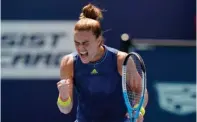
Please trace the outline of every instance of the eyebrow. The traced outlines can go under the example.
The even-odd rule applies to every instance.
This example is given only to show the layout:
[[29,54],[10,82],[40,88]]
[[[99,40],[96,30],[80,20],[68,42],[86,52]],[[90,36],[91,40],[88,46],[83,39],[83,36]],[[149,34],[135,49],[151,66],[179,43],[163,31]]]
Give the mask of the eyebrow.
[[[86,43],[90,41],[86,40],[84,41],[81,42],[82,43]],[[76,43],[81,43],[79,42],[78,42],[75,40],[73,41]]]

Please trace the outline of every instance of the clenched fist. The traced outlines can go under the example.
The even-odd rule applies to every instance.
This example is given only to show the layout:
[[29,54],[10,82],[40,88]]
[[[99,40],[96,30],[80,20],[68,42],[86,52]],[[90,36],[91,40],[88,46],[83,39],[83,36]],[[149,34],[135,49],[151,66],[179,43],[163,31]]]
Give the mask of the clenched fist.
[[69,85],[70,82],[68,78],[67,80],[61,80],[57,83],[57,87],[59,91],[59,95],[60,97],[63,101],[67,99],[69,96],[70,83]]

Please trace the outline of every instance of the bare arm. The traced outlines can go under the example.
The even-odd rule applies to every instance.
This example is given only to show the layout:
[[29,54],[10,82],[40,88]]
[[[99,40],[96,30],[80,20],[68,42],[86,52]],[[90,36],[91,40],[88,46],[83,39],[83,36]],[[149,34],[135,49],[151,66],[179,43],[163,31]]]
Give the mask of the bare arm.
[[[140,89],[142,89],[141,86],[141,79],[140,75],[139,75],[134,62],[132,59],[128,61],[128,65],[129,69],[128,70],[129,74],[126,75],[131,75],[132,73],[132,77],[126,77],[129,78],[129,83],[128,83],[130,87],[132,90],[133,91],[137,94],[140,94],[142,90]],[[128,54],[124,52],[119,51],[117,55],[118,70],[120,74],[121,76],[122,74],[122,65],[125,58]],[[148,93],[146,88],[145,92],[145,96],[144,105],[143,103],[144,108],[145,108],[148,102]]]
[[59,96],[62,101],[66,101],[68,98],[69,96],[71,99],[71,104],[65,107],[64,107],[60,105],[58,105],[59,110],[63,113],[66,114],[70,113],[71,109],[72,111],[73,103],[73,59],[72,55],[67,55],[63,57],[61,61],[60,68],[60,76],[61,80],[65,80],[65,83],[63,83],[59,81],[57,84],[59,92]]

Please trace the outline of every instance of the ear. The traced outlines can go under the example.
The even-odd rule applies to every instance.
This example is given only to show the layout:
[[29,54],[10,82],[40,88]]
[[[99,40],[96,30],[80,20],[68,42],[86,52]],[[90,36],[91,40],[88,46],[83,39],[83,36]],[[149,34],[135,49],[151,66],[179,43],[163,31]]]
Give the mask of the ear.
[[102,45],[103,41],[102,35],[101,37],[100,35],[97,39],[98,41],[98,46]]

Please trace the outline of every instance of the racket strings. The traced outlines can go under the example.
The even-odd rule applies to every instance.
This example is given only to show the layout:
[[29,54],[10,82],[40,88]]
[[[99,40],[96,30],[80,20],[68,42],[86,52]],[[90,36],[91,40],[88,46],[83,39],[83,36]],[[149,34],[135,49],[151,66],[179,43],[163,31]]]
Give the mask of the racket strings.
[[129,87],[129,85],[127,85],[127,92],[131,106],[134,106],[139,103],[141,97],[141,93],[136,91],[131,90]]
[[[127,88],[127,92],[131,106],[134,106],[139,103],[141,96],[141,92],[137,91],[134,91],[136,90],[131,88],[129,84],[127,84]],[[132,58],[136,66],[136,68],[138,72],[138,73],[141,77],[142,79],[142,68],[139,60],[134,56],[132,56]],[[126,83],[128,83],[130,79],[132,79],[132,75],[133,76],[131,72],[130,73],[129,69],[127,69],[127,73],[126,78],[128,82]],[[137,87],[142,87],[138,89],[142,89],[143,88],[141,84],[140,86]]]

